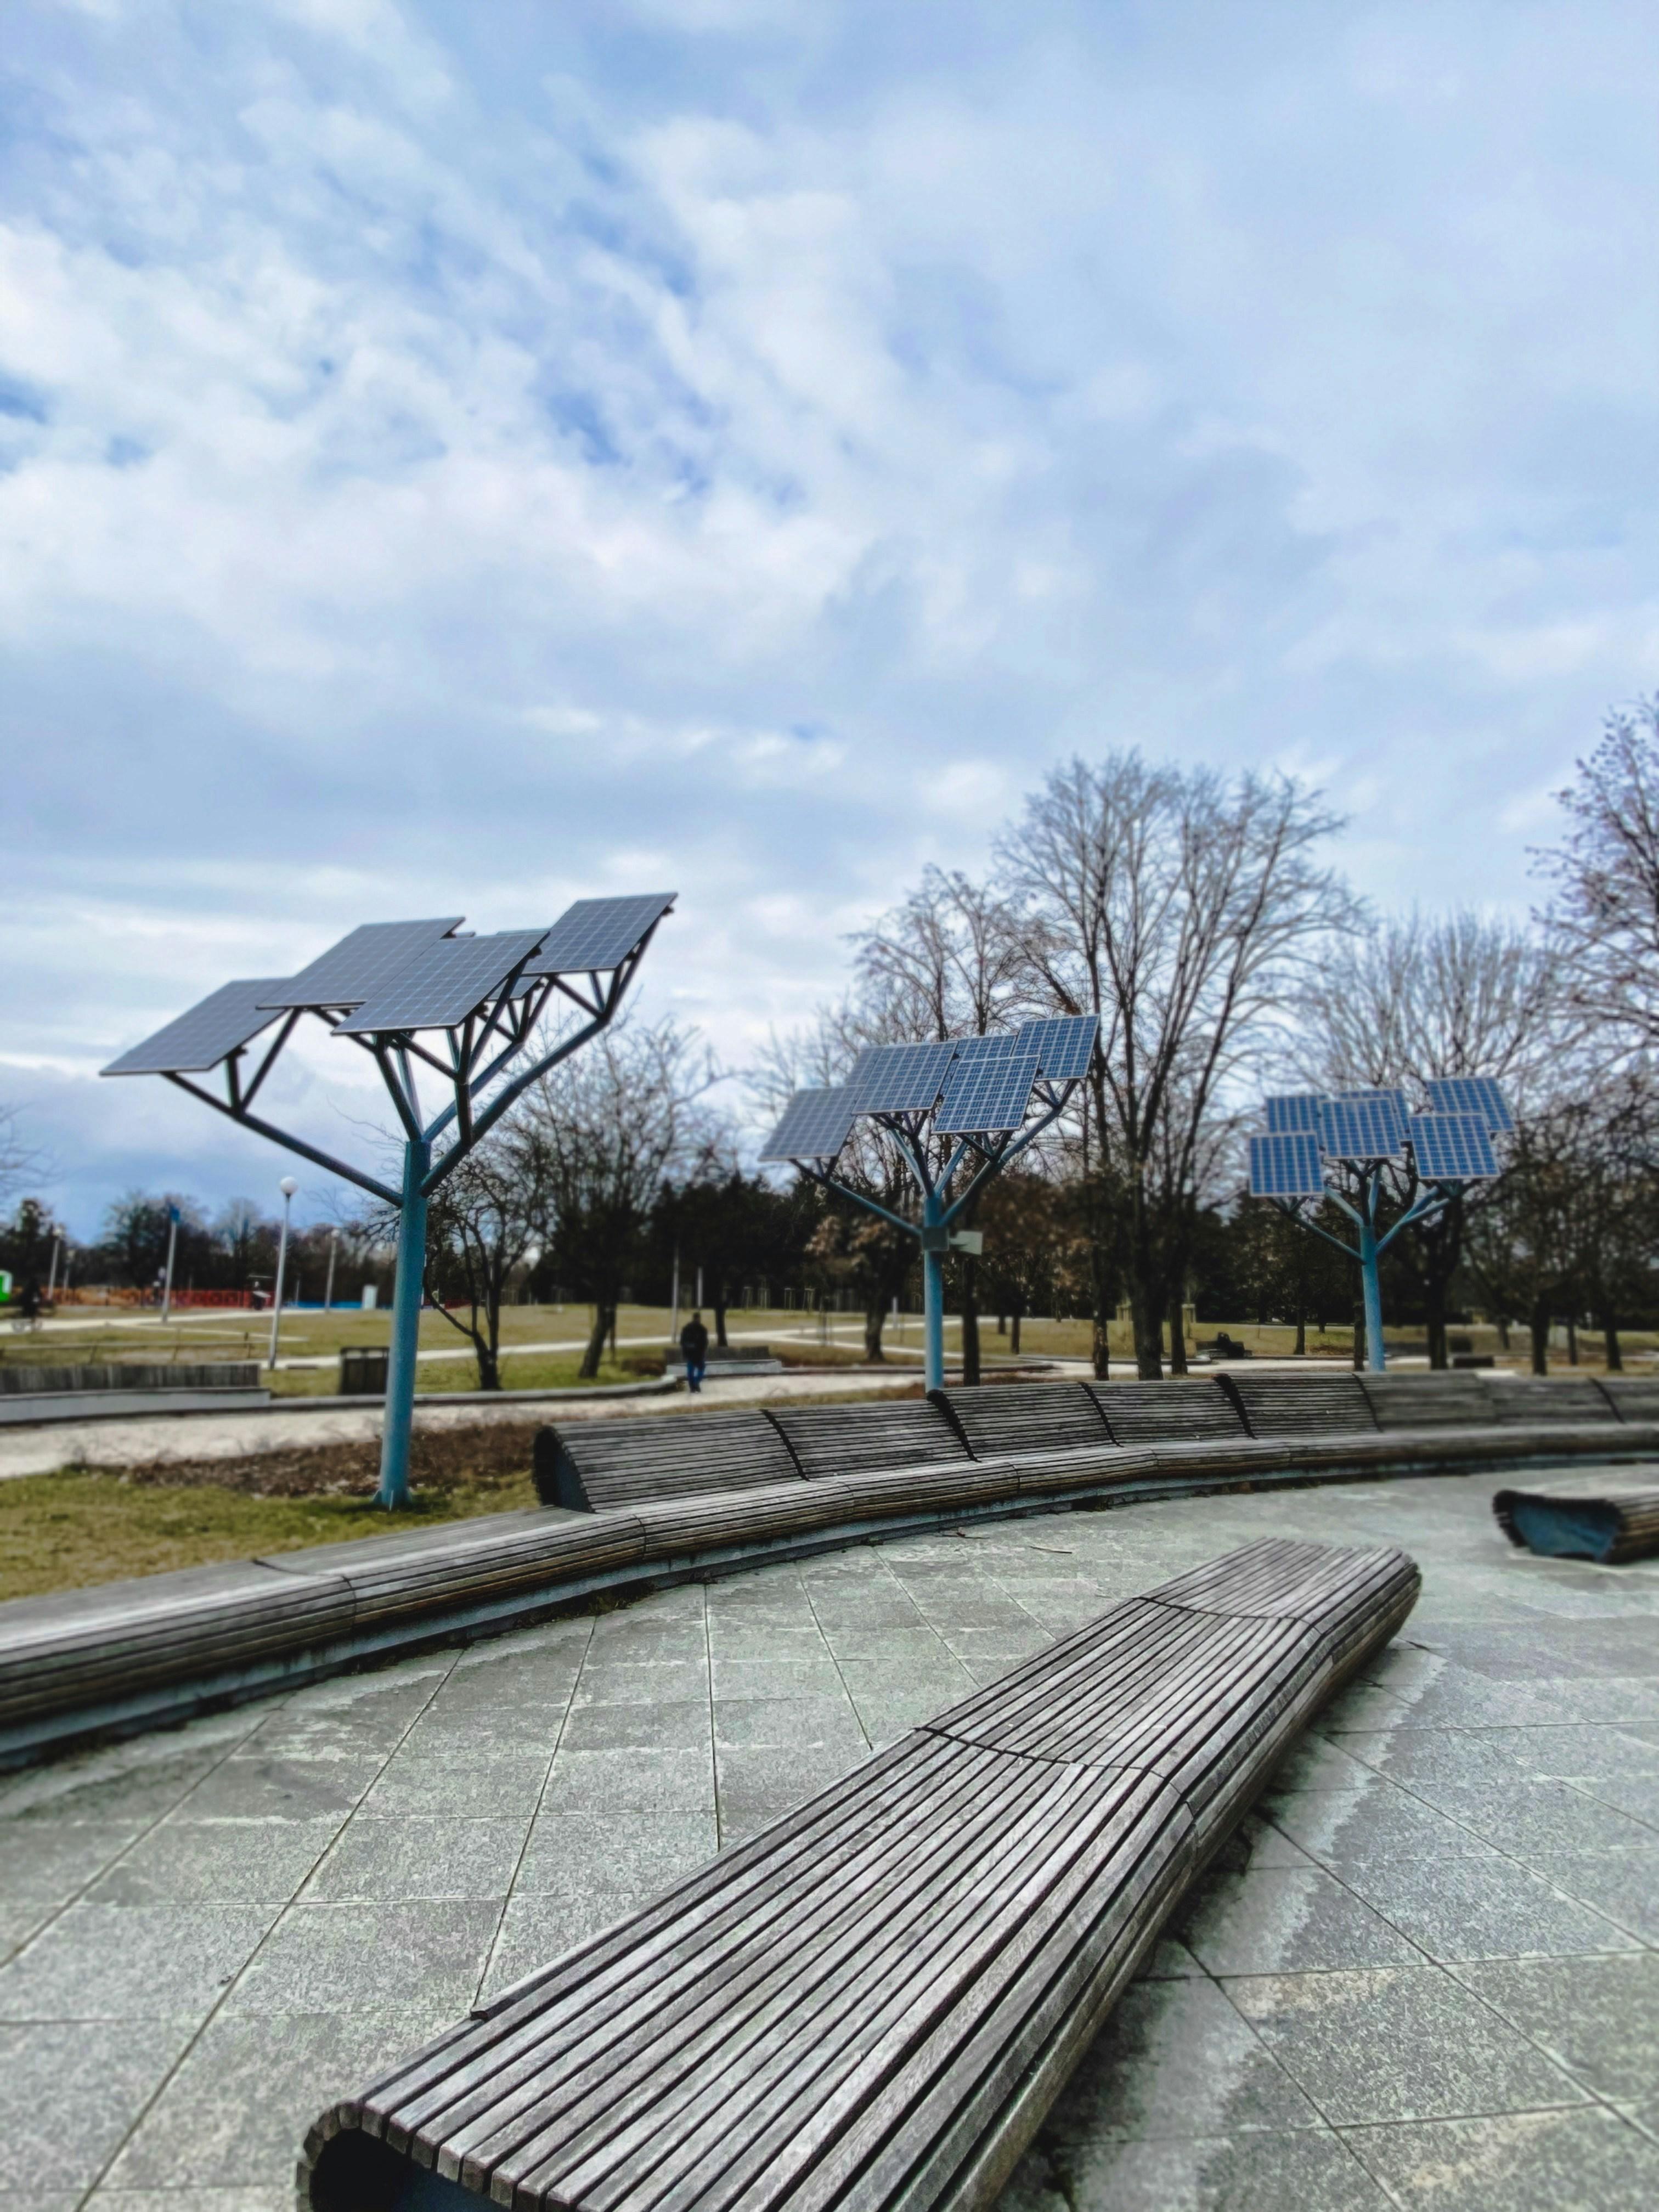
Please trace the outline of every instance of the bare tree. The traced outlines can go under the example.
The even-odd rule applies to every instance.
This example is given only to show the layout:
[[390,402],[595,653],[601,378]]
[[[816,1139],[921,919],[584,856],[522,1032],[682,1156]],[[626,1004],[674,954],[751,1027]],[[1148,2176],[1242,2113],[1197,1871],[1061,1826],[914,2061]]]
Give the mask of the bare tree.
[[[1502,1081],[1514,1109],[1524,1115],[1538,1108],[1555,1086],[1574,1035],[1556,961],[1540,938],[1510,923],[1462,909],[1432,921],[1414,910],[1333,945],[1308,980],[1297,1002],[1303,1026],[1288,1055],[1295,1076],[1327,1089],[1425,1082],[1429,1079],[1485,1074]],[[1470,1212],[1492,1201],[1491,1188],[1457,1197],[1438,1215],[1411,1230],[1395,1249],[1396,1261],[1413,1276],[1425,1304],[1431,1365],[1448,1364],[1447,1309],[1449,1288],[1462,1259]]]
[[1013,1012],[1027,969],[1015,911],[990,889],[957,872],[948,874],[930,865],[917,889],[871,931],[856,938],[860,1004],[866,1017],[885,1032],[884,1041],[920,1040],[988,1032],[1005,1025]]
[[537,1147],[550,1226],[549,1260],[560,1278],[594,1307],[593,1326],[579,1372],[586,1380],[597,1375],[606,1339],[614,1335],[622,1290],[641,1255],[642,1243],[661,1185],[718,1143],[715,1120],[705,1103],[717,1073],[698,1039],[670,1020],[650,1025],[623,1021],[606,1030],[582,1054],[568,1060],[539,1080],[527,1095],[521,1124],[526,1141]]
[[28,1181],[42,1173],[46,1165],[44,1156],[27,1144],[22,1135],[18,1111],[13,1107],[0,1103],[0,1205],[9,1200]]
[[[526,1116],[509,1116],[468,1156],[434,1196],[428,1215],[427,1284],[434,1305],[473,1346],[481,1390],[501,1389],[500,1334],[501,1310],[511,1276],[549,1237],[551,1194],[547,1150]],[[463,1296],[465,1320],[446,1300],[457,1287]]]
[[1315,851],[1341,820],[1291,779],[1154,767],[1132,751],[1056,769],[999,848],[1004,890],[1022,912],[1032,987],[1050,1008],[1100,1014],[1103,1047],[1090,1090],[1085,1170],[1096,1193],[1096,1358],[1099,1367],[1117,1280],[1129,1281],[1139,1372],[1160,1375],[1162,1322],[1185,1271],[1188,1196],[1196,1192],[1208,1127],[1229,1083],[1285,1012],[1313,947],[1353,924],[1357,909],[1341,879],[1318,862]]
[[1571,818],[1563,846],[1535,856],[1541,872],[1555,880],[1556,891],[1547,915],[1573,1004],[1614,1048],[1659,1044],[1659,694],[1608,714],[1598,747],[1577,764],[1577,781],[1557,795]]

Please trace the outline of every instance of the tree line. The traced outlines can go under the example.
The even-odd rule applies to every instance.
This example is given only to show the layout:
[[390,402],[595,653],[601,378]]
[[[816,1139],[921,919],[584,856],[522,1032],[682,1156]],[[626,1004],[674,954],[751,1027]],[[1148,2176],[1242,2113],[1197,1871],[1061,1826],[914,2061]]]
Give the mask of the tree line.
[[[1127,1305],[1140,1374],[1185,1369],[1182,1311],[1313,1325],[1352,1320],[1356,1287],[1347,1262],[1244,1192],[1243,1143],[1267,1089],[1352,1087],[1481,1073],[1503,1083],[1519,1121],[1503,1175],[1395,1241],[1383,1278],[1389,1318],[1422,1327],[1433,1364],[1445,1364],[1454,1322],[1474,1307],[1526,1329],[1541,1370],[1553,1324],[1594,1326],[1616,1368],[1622,1331],[1659,1320],[1659,697],[1614,713],[1562,793],[1563,836],[1534,856],[1541,901],[1526,926],[1465,910],[1377,916],[1355,896],[1331,856],[1345,821],[1322,794],[1287,776],[1159,764],[1125,750],[1054,769],[1002,830],[983,876],[933,868],[852,944],[846,991],[741,1073],[742,1106],[698,1036],[673,1022],[626,1021],[548,1074],[434,1201],[428,1288],[475,1349],[482,1388],[499,1386],[501,1309],[514,1296],[561,1296],[592,1310],[582,1371],[594,1374],[625,1296],[665,1304],[678,1262],[685,1296],[698,1267],[722,1341],[726,1307],[744,1292],[856,1303],[873,1359],[895,1300],[914,1297],[915,1242],[843,1201],[748,1170],[755,1138],[794,1087],[842,1080],[863,1046],[993,1031],[1042,1014],[1097,1014],[1102,1043],[1092,1073],[1046,1142],[978,1201],[984,1255],[952,1261],[968,1374],[976,1374],[981,1312],[1012,1328],[1035,1313],[1087,1316],[1102,1373],[1111,1323]],[[177,1279],[236,1289],[274,1268],[276,1223],[240,1200],[211,1219],[179,1199],[182,1216]],[[132,1192],[109,1210],[101,1246],[77,1255],[77,1268],[142,1286],[165,1255],[167,1198]],[[886,1139],[861,1122],[836,1172],[856,1188],[903,1211],[905,1176]],[[335,1224],[349,1275],[386,1275],[392,1224],[370,1210]],[[38,1267],[53,1224],[28,1200],[0,1237],[0,1266]],[[319,1293],[325,1227],[299,1233],[295,1256]]]

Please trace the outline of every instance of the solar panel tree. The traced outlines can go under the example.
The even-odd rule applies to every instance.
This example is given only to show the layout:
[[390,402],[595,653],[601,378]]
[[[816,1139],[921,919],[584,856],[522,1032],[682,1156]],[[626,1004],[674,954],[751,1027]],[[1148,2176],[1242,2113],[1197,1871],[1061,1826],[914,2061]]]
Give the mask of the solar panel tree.
[[[1249,1138],[1249,1190],[1358,1262],[1361,1275],[1367,1366],[1375,1372],[1385,1370],[1380,1281],[1381,1255],[1404,1231],[1441,1212],[1463,1190],[1501,1174],[1493,1139],[1514,1130],[1513,1118],[1498,1084],[1490,1078],[1430,1079],[1424,1085],[1427,1106],[1413,1112],[1401,1088],[1370,1088],[1325,1096],[1310,1091],[1267,1098],[1267,1130]],[[1357,1234],[1352,1245],[1324,1227],[1314,1217],[1328,1200],[1350,1218]],[[1384,1227],[1382,1214],[1390,1198],[1400,1209]]]
[[[844,1085],[794,1092],[760,1156],[763,1161],[785,1162],[830,1190],[916,1238],[923,1262],[926,1382],[930,1389],[944,1384],[943,1262],[950,1249],[977,1251],[979,1235],[957,1227],[980,1190],[1059,1119],[1089,1068],[1098,1042],[1098,1018],[1091,1014],[1029,1022],[1016,1030],[926,1042],[869,1047],[860,1054]],[[918,1192],[920,1218],[910,1220],[838,1179],[833,1170],[860,1119],[886,1133],[902,1160]]]
[[[432,1197],[531,1086],[611,1023],[675,893],[576,901],[552,926],[479,935],[460,932],[460,917],[362,925],[292,978],[233,981],[101,1071],[106,1076],[159,1074],[215,1110],[379,1198],[398,1212],[398,1255],[378,1498],[387,1508],[406,1505],[420,1314],[425,1299],[428,1206]],[[255,1104],[295,1031],[307,1018],[374,1059],[403,1135],[402,1171],[398,1186],[256,1113]],[[574,1010],[571,1027],[542,1032],[544,1018]],[[434,1109],[420,1094],[422,1077],[444,1101]]]

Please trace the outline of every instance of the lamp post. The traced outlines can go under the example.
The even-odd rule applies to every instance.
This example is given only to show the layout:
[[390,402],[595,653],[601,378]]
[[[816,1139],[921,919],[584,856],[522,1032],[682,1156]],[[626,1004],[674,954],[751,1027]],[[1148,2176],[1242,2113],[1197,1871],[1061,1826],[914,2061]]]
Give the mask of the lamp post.
[[283,1296],[285,1264],[292,1199],[298,1188],[296,1179],[285,1176],[278,1184],[283,1198],[283,1212],[275,1285],[268,1366],[273,1375],[276,1367],[281,1313]]
[[331,1311],[337,1241],[337,1231],[331,1230],[328,1261],[324,1305],[325,1312]]
[[171,1203],[168,1207],[169,1228],[161,1322],[164,1328],[169,1321],[178,1230],[180,1219],[180,1207]]

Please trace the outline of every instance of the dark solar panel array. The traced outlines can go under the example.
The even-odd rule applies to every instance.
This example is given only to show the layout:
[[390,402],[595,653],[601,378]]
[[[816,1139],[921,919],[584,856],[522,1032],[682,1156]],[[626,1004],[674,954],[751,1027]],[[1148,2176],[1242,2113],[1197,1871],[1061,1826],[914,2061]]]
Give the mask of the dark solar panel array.
[[1398,1156],[1404,1148],[1404,1120],[1389,1097],[1353,1098],[1327,1101],[1322,1110],[1321,1143],[1325,1152],[1336,1158],[1357,1162],[1374,1160]]
[[1249,1187],[1254,1194],[1274,1199],[1322,1195],[1325,1186],[1318,1139],[1304,1130],[1252,1136],[1249,1139]]
[[1099,1026],[1097,1015],[1045,1018],[1023,1024],[1018,1034],[1021,1049],[1030,1048],[1036,1052],[1039,1074],[1053,1084],[1078,1079],[1086,1075],[1093,1057]]
[[833,1159],[845,1145],[856,1114],[848,1086],[802,1090],[793,1095],[775,1130],[758,1154],[763,1162],[812,1158],[821,1162]]
[[293,977],[272,988],[269,1005],[283,1008],[326,1008],[355,1006],[386,991],[422,964],[435,945],[447,939],[464,917],[363,925],[352,932]]
[[1474,1115],[1437,1112],[1413,1116],[1407,1126],[1419,1176],[1426,1181],[1464,1182],[1493,1178],[1500,1170],[1484,1118]]
[[338,1025],[342,1033],[360,1034],[458,1026],[497,994],[510,972],[537,947],[545,933],[534,929],[443,940],[429,949],[424,963],[367,1000]]
[[1038,1057],[1035,1051],[1022,1050],[1008,1054],[981,1055],[966,1063],[957,1063],[934,1126],[940,1133],[997,1133],[1016,1128],[1022,1122],[1038,1068]]
[[871,1048],[861,1054],[848,1085],[859,1112],[927,1112],[936,1103],[957,1049],[955,1040]]
[[1393,1115],[1402,1134],[1410,1113],[1404,1091],[1399,1087],[1370,1086],[1347,1090],[1335,1094],[1334,1103],[1344,1103],[1378,1104]]
[[268,1004],[270,994],[282,988],[286,979],[257,979],[229,981],[140,1044],[130,1049],[101,1072],[106,1075],[207,1072],[216,1066],[270,1025],[278,1017]]
[[669,910],[678,893],[667,892],[576,901],[545,933],[541,949],[530,968],[538,975],[608,971],[619,967],[636,948],[649,929]]
[[1319,1135],[1321,1110],[1324,1102],[1321,1094],[1285,1094],[1266,1098],[1265,1103],[1268,1133],[1301,1133]]
[[1498,1083],[1490,1077],[1431,1079],[1424,1085],[1433,1110],[1438,1113],[1467,1114],[1480,1118],[1489,1133],[1511,1133],[1515,1126],[1512,1114]]

